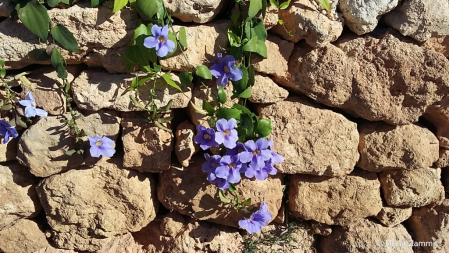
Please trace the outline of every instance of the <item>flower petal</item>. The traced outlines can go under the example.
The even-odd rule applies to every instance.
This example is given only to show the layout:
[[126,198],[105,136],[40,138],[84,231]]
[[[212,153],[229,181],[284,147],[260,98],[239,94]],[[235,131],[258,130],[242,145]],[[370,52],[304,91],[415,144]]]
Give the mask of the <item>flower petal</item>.
[[161,46],[160,47],[157,51],[157,53],[156,51],[157,56],[161,57],[165,57],[168,53],[168,51],[169,51],[167,46],[165,44]]
[[253,178],[255,176],[256,172],[252,167],[248,167],[245,173],[245,176],[248,178]]
[[168,34],[168,25],[165,25],[161,30],[161,35],[165,37],[167,40]]
[[256,145],[257,149],[262,150],[264,150],[268,148],[268,141],[264,138],[260,138],[256,141]]
[[[224,138],[223,143],[226,148],[231,149],[235,147],[236,147],[236,141],[238,140],[238,136],[237,138],[233,138],[232,136],[229,136]],[[235,131],[234,129],[233,131]]]
[[36,115],[42,117],[47,117],[48,115],[48,114],[45,110],[37,108],[35,109],[36,111]]
[[229,174],[229,170],[227,166],[225,164],[224,166],[220,166],[216,168],[215,173],[216,176],[220,178],[227,179]]
[[228,178],[228,182],[231,183],[235,184],[239,182],[240,182],[241,178],[239,171],[235,169],[231,169],[229,174],[227,180]]
[[269,150],[261,150],[261,152],[259,156],[260,157],[264,160],[262,161],[266,161],[272,158],[271,153],[273,153]]
[[247,151],[244,151],[239,154],[240,161],[243,163],[247,163],[251,161],[253,156],[251,152]]
[[147,48],[153,48],[157,47],[158,43],[159,43],[156,37],[151,36],[146,38],[145,37],[143,45]]
[[31,106],[32,102],[31,100],[21,100],[20,99],[19,104],[21,104],[21,105],[26,107]]
[[256,150],[256,145],[254,141],[252,140],[250,140],[246,142],[245,145],[245,146],[249,152],[252,152]]
[[224,74],[218,77],[217,78],[216,84],[220,86],[225,87],[228,83],[228,75],[226,73],[222,73]]
[[4,137],[3,145],[4,144],[5,144],[9,141],[9,137],[10,135],[8,131],[6,131]]
[[228,181],[224,179],[218,178],[219,179],[218,182],[219,189],[224,190],[228,189],[229,187],[229,183]]
[[241,80],[243,76],[243,72],[240,69],[236,68],[231,68],[229,74],[228,74],[230,79],[233,81],[237,81]]
[[102,149],[98,149],[100,150],[102,155],[104,156],[102,157],[112,157],[116,151],[115,150],[114,148],[110,147],[105,147]]
[[223,58],[223,59],[226,66],[230,69],[232,69],[235,65],[235,59],[232,55],[228,55]]
[[224,71],[223,66],[219,64],[214,64],[210,67],[210,71],[213,76],[217,78],[223,75]]
[[33,97],[31,92],[29,90],[25,96],[26,100],[30,100],[31,102],[35,102],[35,101],[34,97]]
[[27,106],[25,109],[25,116],[29,118],[31,117],[35,117],[36,115],[36,110],[35,108],[31,106]]
[[102,144],[102,146],[107,147],[111,147],[115,146],[115,142],[109,138],[105,136],[101,138]]
[[96,146],[97,141],[101,139],[100,137],[93,137],[87,136],[88,140],[89,140],[90,144],[91,147]]
[[259,171],[256,171],[255,175],[256,179],[260,181],[263,181],[268,177],[268,173],[266,171],[262,170],[257,170]]
[[172,40],[168,40],[167,38],[166,45],[167,47],[169,52],[172,52],[173,51],[175,47],[175,44]]
[[101,153],[100,148],[99,150],[98,146],[94,145],[95,146],[91,146],[90,151],[91,156],[94,157],[98,157],[96,158],[100,157]]
[[[222,132],[229,129],[226,128],[228,121],[225,119],[221,119],[216,122],[216,127],[219,132]],[[217,134],[218,136],[218,133]]]
[[233,118],[229,119],[229,120],[226,125],[226,129],[229,130],[234,129],[237,123],[236,119]]
[[151,29],[151,31],[152,35],[156,37],[157,38],[162,32],[162,31],[161,27],[155,24],[154,24]]

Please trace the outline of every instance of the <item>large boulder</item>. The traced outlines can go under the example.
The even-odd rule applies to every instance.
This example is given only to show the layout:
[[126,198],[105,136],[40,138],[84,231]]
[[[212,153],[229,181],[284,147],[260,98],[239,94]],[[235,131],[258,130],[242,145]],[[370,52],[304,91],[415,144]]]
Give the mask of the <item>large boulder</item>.
[[405,36],[410,36],[418,41],[423,42],[427,40],[431,37],[438,36],[449,35],[449,14],[447,11],[449,8],[449,1],[431,0],[404,0],[397,8],[384,16],[385,23],[398,30]]
[[179,213],[193,217],[199,220],[205,220],[216,223],[234,227],[238,227],[238,221],[244,218],[249,218],[254,210],[258,210],[261,203],[266,200],[269,212],[272,214],[272,220],[275,218],[281,205],[283,193],[282,177],[268,177],[265,181],[252,180],[245,178],[243,174],[241,182],[235,185],[241,200],[251,198],[252,205],[247,211],[243,210],[239,213],[233,208],[223,204],[218,195],[218,186],[212,184],[206,180],[207,174],[202,171],[202,164],[206,159],[201,155],[195,155],[188,167],[184,168],[180,166],[176,163],[172,164],[170,170],[162,172],[159,178],[158,193],[158,197],[162,204],[168,209],[178,211]]
[[42,207],[39,201],[35,188],[38,181],[28,170],[27,168],[15,162],[11,162],[7,163],[3,163],[0,167],[0,230],[21,218],[32,218],[37,216]]
[[357,129],[357,125],[341,115],[325,108],[304,97],[291,96],[286,100],[270,105],[260,105],[258,108],[258,113],[260,117],[270,119],[273,125],[272,138],[274,138],[274,151],[285,157],[285,162],[276,164],[276,168],[281,172],[291,174],[301,173],[317,175],[336,176],[341,176],[349,173],[353,170],[356,163],[359,158],[358,148],[359,136]]
[[392,126],[380,122],[376,123],[363,124],[359,127],[360,135],[359,151],[361,155],[359,160],[357,166],[363,169],[374,172],[378,172],[386,170],[401,169],[412,169],[430,167],[434,162],[438,160],[439,148],[439,144],[438,140],[434,134],[426,128],[412,124],[400,126]]
[[318,6],[315,2],[307,0],[296,0],[291,3],[288,8],[284,10],[280,10],[278,15],[280,20],[283,20],[284,24],[283,25],[279,24],[272,28],[271,30],[280,35],[286,39],[295,43],[304,38],[308,44],[314,47],[321,47],[338,39],[343,30],[344,21],[341,14],[337,14],[336,9],[338,1],[331,1],[331,12],[328,16],[324,10],[324,14],[320,11]]
[[331,177],[308,175],[295,174],[290,177],[289,203],[289,209],[294,216],[306,220],[314,220],[324,224],[335,225],[346,225],[358,219],[377,215],[382,208],[382,200],[380,194],[380,184],[377,178],[377,174],[356,169],[351,174],[339,177]]
[[[71,118],[69,114],[66,115],[40,118],[38,122],[26,130],[19,141],[17,159],[20,163],[30,168],[31,173],[39,177],[45,177],[71,169],[83,164],[93,165],[100,159],[91,157],[89,153],[89,143],[87,137],[81,137],[85,150],[85,155],[87,158],[83,159],[83,155],[74,154],[71,156],[66,155],[65,153],[78,147],[75,142],[75,140],[71,135],[69,127],[61,121]],[[117,139],[120,127],[120,119],[113,113],[103,112],[99,112],[84,116],[82,114],[76,121],[79,128],[84,129],[86,134],[93,137],[107,136],[114,141]]]
[[321,238],[319,249],[324,253],[339,252],[358,252],[375,253],[379,252],[390,253],[413,253],[413,247],[408,245],[412,239],[404,226],[400,224],[394,227],[386,227],[368,219],[363,219],[343,227],[339,226],[334,227],[332,234]]
[[151,175],[144,175],[132,170],[127,170],[121,166],[121,159],[103,159],[92,168],[82,166],[78,169],[55,175],[41,181],[37,188],[38,195],[46,213],[47,220],[52,229],[52,241],[60,248],[88,251],[98,250],[113,240],[114,236],[129,232],[139,231],[155,218],[158,207],[155,189],[155,182]]
[[381,184],[384,197],[389,206],[395,206],[419,207],[433,204],[440,204],[444,199],[444,188],[440,180],[441,176],[441,168],[434,169],[432,168],[419,168],[412,170],[393,170],[381,172],[379,177]]
[[185,22],[206,23],[213,20],[213,19],[218,13],[225,2],[225,0],[169,0],[164,0],[164,4],[167,9],[170,13],[170,15],[181,20],[181,21]]
[[271,78],[260,75],[255,75],[255,83],[253,87],[252,85],[251,96],[247,99],[254,103],[275,103],[283,100],[287,98],[289,94],[287,90],[278,86]]
[[449,60],[442,55],[429,48],[424,48],[408,43],[402,42],[391,34],[386,34],[379,39],[368,36],[359,37],[350,35],[338,41],[337,46],[331,45],[318,49],[313,49],[302,44],[297,44],[289,62],[289,69],[285,76],[274,78],[278,82],[297,92],[303,93],[319,102],[332,107],[336,107],[354,115],[372,121],[384,121],[393,125],[413,123],[425,112],[428,107],[441,101],[449,92]]
[[[153,81],[149,81],[138,89],[138,93],[134,91],[129,91],[128,88],[130,88],[135,75],[123,74],[111,74],[107,72],[99,70],[85,70],[73,82],[72,87],[74,100],[79,108],[93,111],[97,111],[103,109],[111,109],[124,112],[133,111],[144,111],[140,108],[135,106],[131,101],[130,96],[135,97],[137,101],[143,105],[151,104],[150,96],[153,85]],[[157,78],[155,85],[155,94],[153,100],[156,106],[159,108],[167,105],[170,100],[173,100],[172,108],[186,108],[191,97],[191,88],[184,88],[182,93],[165,82],[162,78]],[[176,74],[171,74],[174,81],[182,88],[179,78]],[[143,73],[139,76],[143,77]]]
[[24,219],[20,219],[12,225],[4,229],[0,230],[0,252],[9,253],[33,253],[43,248],[50,247],[50,245],[48,242],[44,233],[41,229],[38,223],[32,220]]

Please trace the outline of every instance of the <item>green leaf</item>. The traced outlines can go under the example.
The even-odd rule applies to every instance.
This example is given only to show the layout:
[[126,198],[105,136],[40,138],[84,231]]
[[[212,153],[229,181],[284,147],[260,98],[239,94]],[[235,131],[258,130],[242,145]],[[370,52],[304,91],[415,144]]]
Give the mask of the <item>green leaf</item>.
[[170,132],[171,132],[171,129],[169,129],[165,127],[160,123],[157,121],[153,123],[159,128],[165,131]]
[[128,73],[132,72],[134,68],[137,63],[137,62],[134,61],[125,56],[123,56],[119,54],[118,54],[121,59],[125,64]]
[[143,19],[149,20],[158,12],[159,8],[163,6],[163,0],[136,0],[135,5],[140,14]]
[[46,0],[46,3],[51,7],[56,7],[59,3],[70,4],[70,0]]
[[267,5],[267,0],[262,0],[262,13],[263,19],[264,19],[266,15]]
[[184,87],[188,87],[192,82],[193,81],[193,77],[192,73],[189,72],[184,70],[184,71],[181,72],[179,76],[181,83]]
[[276,0],[269,0],[271,4],[272,5],[277,8],[279,8],[279,6]]
[[248,18],[250,19],[256,16],[258,12],[262,9],[262,0],[251,0],[248,12]]
[[232,118],[236,119],[240,119],[241,113],[241,111],[236,109],[230,108],[221,108],[216,111],[217,118],[220,119],[224,118],[224,119],[228,120]]
[[64,66],[62,64],[60,65],[56,68],[57,76],[62,79],[64,79],[68,77],[68,74]]
[[224,196],[223,190],[219,190],[219,197],[222,202],[228,204],[232,202]]
[[251,87],[248,87],[246,90],[239,94],[239,97],[243,98],[247,98],[251,97]]
[[242,208],[243,207],[252,205],[251,204],[251,198],[247,199],[241,203]]
[[255,67],[252,65],[250,65],[248,69],[248,86],[253,86],[255,83]]
[[239,127],[239,128],[247,130],[246,131],[246,135],[252,135],[254,130],[254,126],[253,121],[251,115],[244,113],[241,116]]
[[287,9],[290,4],[291,0],[287,0],[289,1],[284,2],[281,4],[280,4],[279,8],[282,10]]
[[243,74],[242,77],[243,78],[238,81],[232,81],[234,90],[236,96],[245,90],[247,86],[248,82],[248,69],[242,66],[238,68],[242,71]]
[[330,7],[329,0],[316,0],[327,10],[328,14],[330,11]]
[[200,65],[202,64],[198,65],[195,74],[205,79],[211,80],[212,79],[212,75],[209,69],[204,65]]
[[1,66],[5,65],[5,61],[0,59],[0,66]]
[[91,0],[91,7],[94,7],[103,3],[108,0]]
[[68,83],[65,83],[64,88],[65,92],[68,93],[70,89],[71,86],[70,83],[66,82]]
[[257,43],[257,48],[256,53],[265,58],[267,58],[267,48],[265,42],[261,40],[258,40]]
[[257,52],[257,48],[258,38],[257,36],[254,36],[251,40],[244,45],[242,49],[244,50],[242,51],[251,52]]
[[190,103],[193,108],[195,112],[203,115],[207,115],[208,114],[207,111],[204,110],[195,105],[191,100]]
[[222,86],[218,86],[218,93],[217,102],[223,104],[225,104],[227,100],[227,96],[225,91],[223,87]]
[[59,24],[55,26],[51,28],[51,34],[56,41],[61,44],[62,47],[72,52],[78,53],[78,44],[72,33],[65,27]]
[[4,104],[1,108],[1,110],[8,111],[13,108],[13,105],[11,104],[6,104],[5,106]]
[[[171,99],[167,104],[159,109],[159,111],[168,111],[170,110],[173,103],[173,99]],[[164,122],[158,121],[162,123]]]
[[246,114],[252,115],[252,112],[247,109],[247,108],[242,105],[238,104],[234,104],[233,108],[234,108],[241,111]]
[[128,4],[128,0],[114,0],[114,7],[112,12],[114,13],[121,10],[124,7]]
[[186,32],[185,27],[181,27],[179,30],[179,41],[181,45],[185,48],[189,47],[187,45]]
[[258,40],[261,41],[265,41],[267,37],[267,32],[264,25],[263,21],[257,18],[254,18],[250,21],[252,22],[246,22],[245,25],[245,36],[249,39],[253,38],[253,37],[257,36]]
[[270,120],[268,119],[262,119],[256,122],[256,128],[255,132],[258,136],[259,137],[267,137],[272,131],[272,124]]
[[237,192],[236,191],[236,190],[235,186],[231,183],[229,184],[229,188],[228,188],[231,193]]
[[227,33],[228,39],[230,43],[231,46],[235,47],[239,47],[241,46],[240,41],[240,37],[236,34],[230,29],[228,29]]
[[48,32],[50,23],[50,19],[47,12],[47,9],[35,0],[29,1],[23,1],[19,2],[18,7],[18,14],[19,18],[24,25],[35,35],[44,41],[46,41],[48,36]]
[[211,115],[210,116],[214,114],[215,112],[215,110],[210,103],[209,103],[205,100],[203,100],[203,109],[207,111],[207,115]]
[[58,49],[55,47],[53,50],[51,57],[51,62],[52,66],[56,68],[57,76],[62,79],[63,79],[67,78],[68,74],[64,66],[64,60],[60,54]]
[[76,150],[68,150],[70,151],[66,151],[65,154],[69,156],[72,156],[75,152],[76,154]]
[[31,58],[38,61],[45,61],[50,60],[51,57],[48,55],[45,48],[40,48],[42,49],[35,49],[29,52],[28,55]]
[[137,75],[135,78],[133,78],[131,85],[128,89],[129,90],[135,90],[137,87],[139,79]]
[[6,76],[6,69],[2,68],[0,70],[0,77],[3,78]]
[[131,101],[134,105],[135,106],[143,110],[145,109],[145,107],[137,101],[135,97],[131,95],[129,95]]
[[172,80],[172,76],[171,75],[167,73],[167,74],[162,75],[163,78],[166,82],[168,84],[181,92],[183,92],[181,88]]
[[134,40],[135,40],[141,35],[146,35],[143,37],[146,37],[150,35],[151,35],[151,28],[146,28],[148,27],[143,24],[140,24],[134,31]]

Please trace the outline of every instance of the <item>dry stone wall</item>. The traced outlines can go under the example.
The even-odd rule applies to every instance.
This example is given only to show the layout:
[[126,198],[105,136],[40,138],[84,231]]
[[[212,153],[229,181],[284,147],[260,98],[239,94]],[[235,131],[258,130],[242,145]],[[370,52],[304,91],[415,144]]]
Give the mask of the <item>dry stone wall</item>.
[[[254,72],[254,85],[247,99],[233,95],[236,83],[229,81],[222,91],[226,101],[219,105],[215,96],[221,91],[214,80],[194,80],[183,86],[183,73],[200,64],[210,67],[217,59],[217,53],[227,54],[231,51],[228,32],[239,10],[248,11],[255,0],[245,1],[240,10],[233,0],[163,0],[174,22],[173,31],[178,34],[185,30],[188,47],[179,47],[173,56],[158,59],[163,73],[175,86],[161,78],[136,90],[129,89],[135,84],[135,77],[144,78],[146,74],[136,68],[129,70],[121,57],[139,40],[134,36],[141,14],[129,5],[113,13],[114,1],[110,0],[92,9],[90,1],[80,0],[71,5],[60,3],[53,9],[46,5],[51,24],[62,24],[72,33],[78,44],[79,52],[59,49],[66,62],[68,90],[64,91],[51,60],[37,61],[28,54],[37,48],[52,53],[51,40],[43,41],[30,32],[14,13],[15,0],[0,0],[0,59],[5,62],[6,76],[0,79],[1,108],[12,91],[17,106],[31,91],[38,107],[48,112],[48,116],[28,119],[28,129],[22,128],[16,118],[2,110],[1,120],[16,122],[17,137],[0,136],[0,252],[17,253],[130,252],[134,253],[165,252],[273,252],[449,252],[449,2],[445,0],[330,0],[330,12],[313,0],[292,0],[287,8],[280,8],[269,4],[265,18],[257,12],[268,34],[264,42],[267,58],[251,53],[250,63]],[[216,184],[210,184],[204,165],[206,153],[195,140],[200,125],[211,128],[214,118],[199,111],[207,102],[213,111],[240,103],[263,119],[272,121],[273,150],[284,157],[284,162],[274,165],[278,175],[270,175],[264,182],[242,176],[237,192],[244,199],[251,198],[251,205],[238,212],[224,203]],[[92,158],[87,147],[81,153],[66,154],[90,140],[85,136],[75,139],[70,122],[72,110],[78,112],[77,125],[92,136],[108,137],[115,143],[113,157]],[[265,202],[271,215],[263,234],[250,235],[239,226],[239,220],[250,217]],[[159,108],[171,103],[171,110],[164,111],[160,125],[142,120],[146,106],[153,103]],[[211,150],[211,155],[224,154],[223,147]],[[267,245],[263,239],[268,232],[272,237]],[[8,91],[1,80],[8,80]]]

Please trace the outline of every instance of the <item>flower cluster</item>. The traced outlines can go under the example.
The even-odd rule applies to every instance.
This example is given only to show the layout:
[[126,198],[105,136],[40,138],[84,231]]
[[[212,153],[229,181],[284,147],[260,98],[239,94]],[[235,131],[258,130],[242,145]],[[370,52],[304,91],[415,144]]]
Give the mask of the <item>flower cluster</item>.
[[261,205],[259,209],[259,210],[252,214],[250,218],[248,219],[244,219],[239,221],[239,226],[247,230],[250,234],[260,232],[263,226],[264,227],[271,220],[272,216],[268,209],[266,202],[264,201]]
[[265,138],[261,138],[256,141],[250,140],[245,143],[238,142],[238,135],[236,130],[234,129],[237,123],[235,119],[225,120],[227,119],[221,119],[216,122],[217,132],[210,128],[208,129],[201,125],[197,127],[198,133],[194,140],[204,151],[213,146],[217,146],[222,144],[228,149],[224,156],[205,154],[206,161],[202,168],[204,172],[209,173],[207,179],[213,184],[218,184],[219,189],[224,190],[228,189],[230,183],[234,184],[240,182],[241,178],[240,174],[244,173],[247,178],[255,178],[261,181],[265,180],[270,175],[274,175],[278,172],[274,167],[275,163],[283,162],[284,158],[273,151],[273,143],[272,138],[269,143]]

